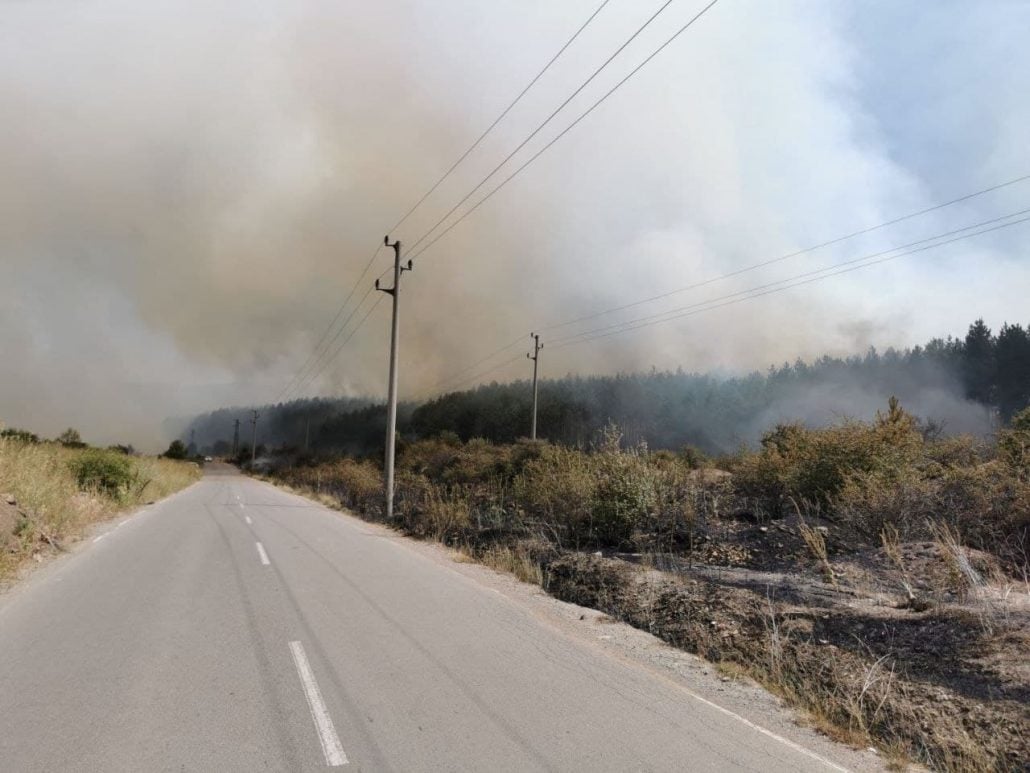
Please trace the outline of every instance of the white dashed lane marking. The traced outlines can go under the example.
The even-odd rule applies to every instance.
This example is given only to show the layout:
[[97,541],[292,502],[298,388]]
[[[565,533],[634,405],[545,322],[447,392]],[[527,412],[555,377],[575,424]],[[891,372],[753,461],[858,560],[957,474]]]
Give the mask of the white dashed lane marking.
[[289,645],[307,700],[325,757],[327,765],[331,767],[346,765],[348,761],[325,704],[302,645],[300,641],[291,641]]

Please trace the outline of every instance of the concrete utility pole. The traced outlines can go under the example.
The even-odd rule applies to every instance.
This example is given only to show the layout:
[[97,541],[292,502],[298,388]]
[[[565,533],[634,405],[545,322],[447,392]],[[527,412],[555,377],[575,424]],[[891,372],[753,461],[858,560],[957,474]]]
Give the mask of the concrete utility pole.
[[260,413],[256,410],[251,410],[252,416],[251,420],[252,426],[252,465],[256,457],[256,426]]
[[239,450],[239,433],[240,421],[237,417],[235,420],[233,444],[232,445],[232,458],[234,459],[238,456]]
[[381,288],[377,278],[375,288],[392,296],[391,347],[389,373],[385,459],[386,514],[387,520],[392,519],[394,491],[394,468],[398,375],[399,307],[399,295],[401,275],[405,270],[412,271],[412,263],[410,259],[405,267],[401,267],[401,256],[402,246],[399,240],[391,244],[388,235],[384,238],[384,244],[388,247],[392,247],[395,253],[394,268],[394,280],[392,288]]
[[531,433],[530,438],[535,441],[537,437],[537,417],[538,395],[538,365],[539,353],[543,346],[540,342],[540,338],[539,334],[531,333],[534,343],[534,350],[532,354],[527,353],[527,358],[534,362],[533,371],[533,387]]

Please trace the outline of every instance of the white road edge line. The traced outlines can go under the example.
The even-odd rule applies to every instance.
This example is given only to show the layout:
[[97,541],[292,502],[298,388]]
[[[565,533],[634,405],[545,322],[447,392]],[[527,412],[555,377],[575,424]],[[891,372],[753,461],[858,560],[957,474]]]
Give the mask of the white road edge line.
[[268,556],[261,542],[259,541],[255,543],[262,565],[270,565],[270,561]]
[[249,525],[253,524],[252,523],[252,518],[251,520],[250,516],[245,516],[245,522]]
[[700,702],[722,713],[727,716],[737,720],[756,731],[802,754],[822,763],[828,767],[841,773],[851,773],[848,768],[843,767],[821,755],[797,743],[775,733],[722,706],[709,700],[687,688],[683,688],[686,693]]
[[300,641],[290,641],[289,647],[302,684],[313,720],[317,730],[327,765],[333,767],[345,765],[348,761],[325,704],[302,645]]

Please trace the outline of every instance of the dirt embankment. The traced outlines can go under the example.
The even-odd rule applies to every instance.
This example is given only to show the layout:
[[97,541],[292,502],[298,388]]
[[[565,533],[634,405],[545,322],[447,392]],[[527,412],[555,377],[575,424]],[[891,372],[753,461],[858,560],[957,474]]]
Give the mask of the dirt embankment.
[[870,735],[899,756],[918,756],[936,768],[975,770],[1024,770],[1030,755],[1030,692],[1024,669],[1030,639],[1025,609],[1003,631],[987,636],[968,610],[930,610],[919,612],[885,606],[857,609],[850,594],[840,593],[841,603],[796,604],[798,589],[759,582],[724,582],[707,578],[704,569],[675,574],[635,566],[620,559],[568,553],[546,563],[545,588],[558,598],[597,609],[715,662],[732,665],[808,711],[819,727],[844,740],[858,743]]

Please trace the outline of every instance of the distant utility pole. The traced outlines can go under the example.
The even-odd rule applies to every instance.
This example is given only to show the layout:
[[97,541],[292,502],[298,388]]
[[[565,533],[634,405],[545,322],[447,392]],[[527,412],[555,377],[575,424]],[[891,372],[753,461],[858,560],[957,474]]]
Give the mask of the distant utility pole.
[[412,261],[409,260],[406,267],[401,267],[401,256],[402,246],[399,240],[391,244],[388,235],[384,239],[385,246],[393,248],[395,254],[393,275],[394,279],[392,288],[380,288],[378,278],[375,283],[375,288],[392,296],[391,344],[389,374],[387,416],[385,463],[386,509],[387,520],[392,519],[394,491],[394,468],[398,375],[399,307],[400,280],[403,272],[412,270]]
[[233,444],[232,445],[232,456],[234,460],[237,457],[239,452],[239,433],[240,421],[237,417],[235,420]]
[[306,426],[304,448],[304,452],[307,453],[309,449],[310,429],[310,417],[308,417],[306,421]]
[[539,353],[543,346],[540,342],[540,338],[539,334],[531,333],[534,343],[534,350],[532,354],[527,353],[527,358],[533,360],[533,384],[531,432],[530,438],[535,441],[537,437],[537,417],[538,395],[538,367]]
[[257,410],[251,409],[252,416],[251,420],[252,426],[252,464],[256,458],[256,428],[258,419],[260,414]]

